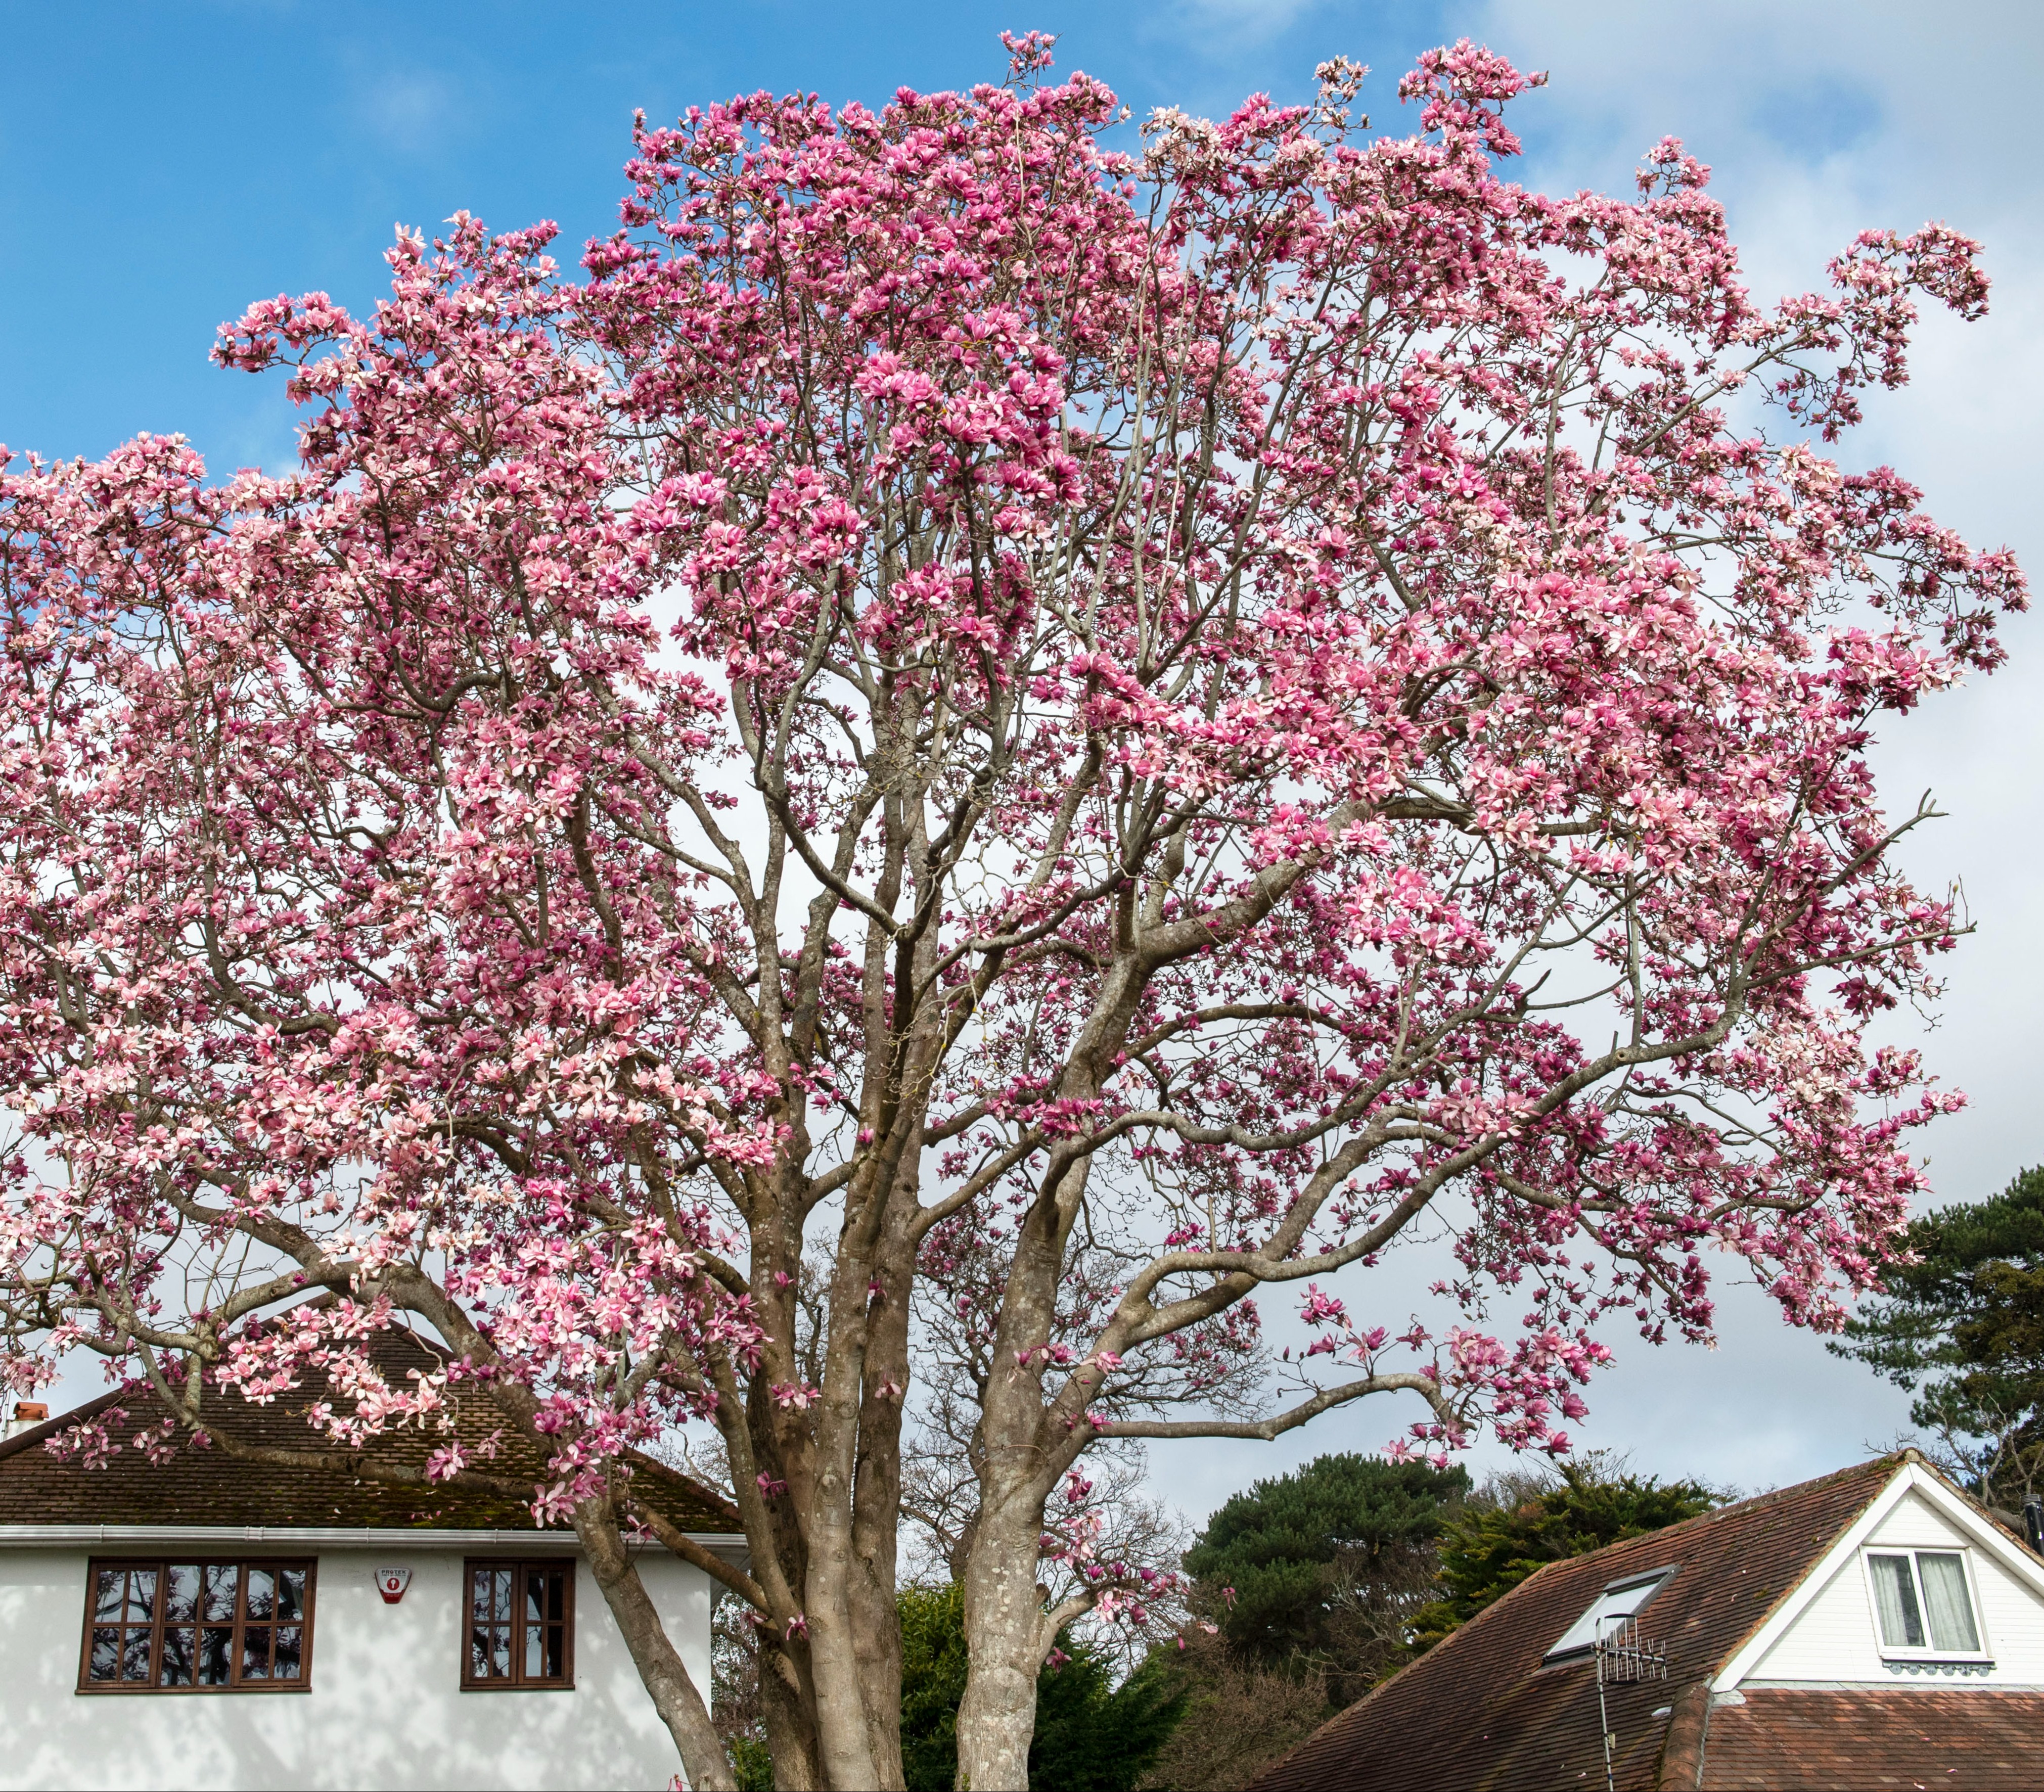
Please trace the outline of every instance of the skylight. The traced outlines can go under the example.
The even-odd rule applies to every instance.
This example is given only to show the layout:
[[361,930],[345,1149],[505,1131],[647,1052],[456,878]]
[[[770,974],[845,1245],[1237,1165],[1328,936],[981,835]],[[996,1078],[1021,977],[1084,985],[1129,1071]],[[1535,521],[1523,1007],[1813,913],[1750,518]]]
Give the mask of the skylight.
[[1671,1566],[1628,1576],[1608,1584],[1589,1607],[1543,1658],[1550,1663],[1576,1655],[1588,1653],[1599,1640],[1610,1634],[1623,1621],[1637,1614],[1677,1570]]

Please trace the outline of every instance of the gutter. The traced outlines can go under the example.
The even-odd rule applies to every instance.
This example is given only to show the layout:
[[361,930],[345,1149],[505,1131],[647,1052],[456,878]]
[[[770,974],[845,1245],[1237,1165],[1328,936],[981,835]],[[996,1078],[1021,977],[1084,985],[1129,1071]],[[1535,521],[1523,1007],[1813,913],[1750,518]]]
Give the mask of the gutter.
[[[0,1524],[0,1548],[76,1549],[99,1546],[186,1545],[226,1549],[256,1543],[310,1549],[360,1548],[391,1552],[504,1550],[524,1554],[578,1554],[580,1548],[571,1533],[523,1529],[315,1527],[298,1526],[83,1524]],[[683,1534],[708,1552],[743,1568],[749,1564],[749,1548],[743,1535],[689,1532]]]

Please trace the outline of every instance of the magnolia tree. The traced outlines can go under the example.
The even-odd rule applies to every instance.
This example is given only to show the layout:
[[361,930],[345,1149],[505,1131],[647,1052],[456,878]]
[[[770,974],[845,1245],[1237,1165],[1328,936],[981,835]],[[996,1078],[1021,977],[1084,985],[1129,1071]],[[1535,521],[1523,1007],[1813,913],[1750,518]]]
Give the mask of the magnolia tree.
[[[1558,1449],[1614,1307],[1655,1335],[1708,1331],[1708,1250],[1743,1260],[1796,1322],[1829,1326],[1892,1253],[1917,1176],[1907,1131],[1954,1102],[1864,1031],[1881,1010],[1927,996],[1957,917],[1905,880],[1869,772],[1872,724],[1997,657],[1994,616],[2023,601],[2017,568],[1932,524],[1904,480],[1828,458],[1870,386],[1900,385],[1916,294],[1980,313],[1973,245],[1942,228],[1865,235],[1831,265],[1829,290],[1765,309],[1749,299],[1700,165],[1663,142],[1630,198],[1542,198],[1506,181],[1505,102],[1533,82],[1469,44],[1429,54],[1403,84],[1418,132],[1372,137],[1347,109],[1362,71],[1330,64],[1313,106],[1252,101],[1218,125],[1165,112],[1124,140],[1119,103],[1024,38],[1008,84],[843,109],[759,94],[638,132],[620,229],[563,275],[541,230],[398,240],[391,295],[365,323],[318,294],[258,304],[221,341],[227,366],[287,369],[305,419],[300,470],[211,485],[180,441],[141,438],[96,464],[21,462],[4,484],[0,1079],[25,1130],[0,1231],[10,1378],[26,1392],[66,1350],[102,1353],[152,1422],[88,1447],[180,1448],[232,1388],[263,1399],[324,1375],[301,1459],[501,1486],[490,1460],[444,1443],[417,1472],[366,1445],[474,1403],[550,1454],[534,1510],[574,1528],[694,1785],[729,1786],[731,1769],[623,1546],[650,1530],[753,1608],[779,1785],[899,1786],[896,1556],[920,1264],[959,1303],[974,1510],[960,1551],[972,1668],[959,1726],[961,1785],[1024,1785],[1038,1668],[1062,1623],[1140,1598],[1082,1521],[1085,1452],[1101,1439],[1272,1436],[1376,1395],[1403,1449],[1439,1453],[1488,1424],[1513,1446]],[[751,1553],[747,1573],[711,1560],[635,1500],[626,1451],[691,1420],[720,1433]],[[1453,1325],[1413,1322],[1362,1272],[1420,1226],[1454,1238]],[[402,1318],[451,1346],[446,1376],[385,1385],[363,1341]],[[1296,1299],[1316,1341],[1274,1365],[1256,1349],[1255,1298]],[[805,1252],[822,1250],[816,1332],[800,1325]]]

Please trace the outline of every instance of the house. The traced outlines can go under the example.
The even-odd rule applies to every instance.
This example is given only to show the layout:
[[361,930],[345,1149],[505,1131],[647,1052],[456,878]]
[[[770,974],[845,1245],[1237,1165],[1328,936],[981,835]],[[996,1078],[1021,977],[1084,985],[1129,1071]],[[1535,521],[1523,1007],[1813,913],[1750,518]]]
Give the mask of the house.
[[1874,1792],[1877,1790],[2034,1792],[2044,1786],[2044,1562],[1911,1451],[1762,1496],[1542,1569],[1308,1739],[1258,1782],[1257,1792]]
[[[522,1502],[460,1489],[362,1481],[346,1470],[254,1468],[215,1449],[182,1448],[158,1464],[130,1443],[96,1469],[53,1455],[44,1444],[82,1419],[109,1420],[123,1404],[116,1393],[0,1441],[0,1685],[6,1688],[0,1787],[661,1787],[672,1783],[679,1761],[570,1530],[540,1528]],[[709,1687],[711,1582],[701,1571],[653,1546],[637,1559],[647,1591],[697,1686]],[[743,1564],[743,1544],[732,1510],[709,1491],[661,1464],[636,1460],[634,1491],[712,1553]],[[220,1399],[212,1422],[247,1442],[305,1449],[305,1389],[267,1406]],[[370,1347],[386,1379],[440,1366],[436,1353],[409,1332],[392,1330]],[[496,1426],[486,1413],[456,1401],[457,1433],[472,1451]],[[542,1480],[539,1452],[504,1449],[497,1472]],[[128,1438],[156,1416],[131,1394],[112,1437]],[[423,1454],[430,1441],[401,1434],[376,1447]]]

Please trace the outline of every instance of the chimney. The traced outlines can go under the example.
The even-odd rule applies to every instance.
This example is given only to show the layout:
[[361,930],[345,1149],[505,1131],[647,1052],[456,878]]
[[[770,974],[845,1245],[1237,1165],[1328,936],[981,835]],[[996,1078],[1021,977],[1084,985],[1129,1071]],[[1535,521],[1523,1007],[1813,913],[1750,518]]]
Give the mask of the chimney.
[[2024,1502],[2023,1514],[2025,1529],[2029,1544],[2033,1551],[2044,1553],[2044,1502],[2034,1496]]
[[10,1437],[45,1421],[49,1414],[46,1403],[22,1401],[15,1403],[11,1421],[6,1426],[4,1436]]

